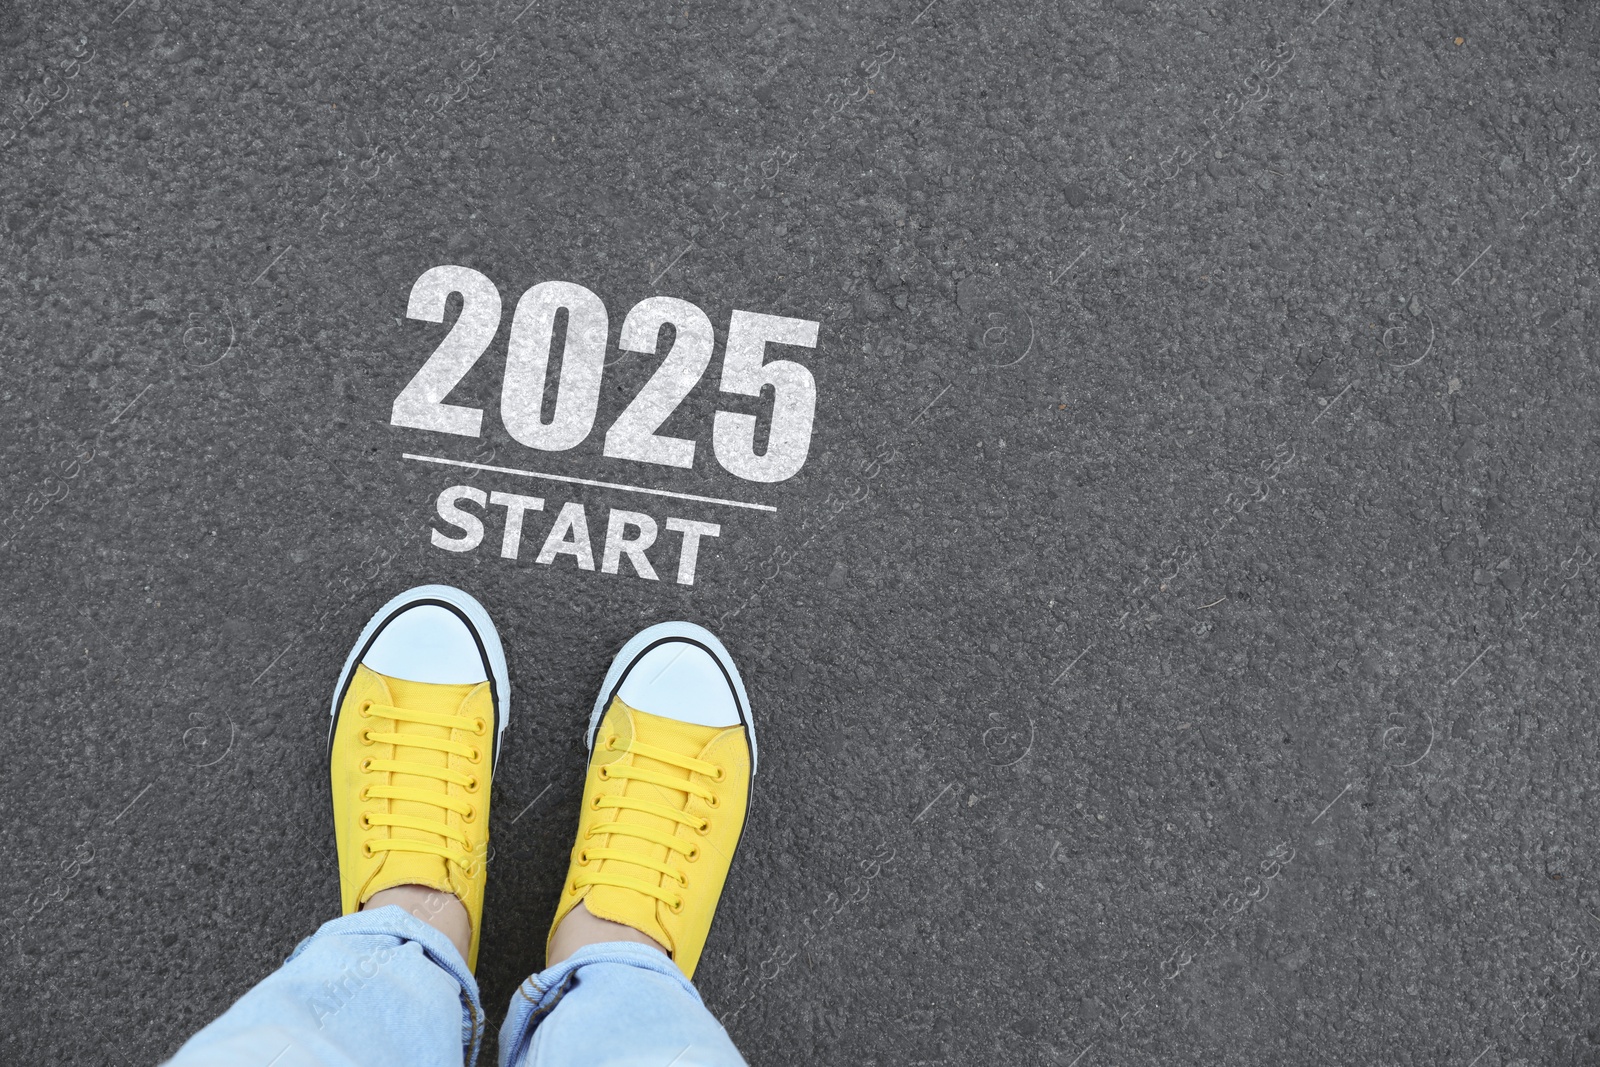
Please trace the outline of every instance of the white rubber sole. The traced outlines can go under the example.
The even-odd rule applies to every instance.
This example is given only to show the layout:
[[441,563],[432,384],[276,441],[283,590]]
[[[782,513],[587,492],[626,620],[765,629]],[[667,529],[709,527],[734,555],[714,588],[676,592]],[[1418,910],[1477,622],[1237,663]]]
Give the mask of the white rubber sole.
[[625,672],[648,648],[666,639],[680,638],[694,642],[706,648],[722,667],[734,687],[738,709],[750,743],[753,778],[758,762],[756,731],[749,701],[742,678],[731,656],[719,640],[705,628],[687,622],[675,621],[652,625],[631,638],[615,656],[603,682],[593,708],[586,738],[587,747],[591,753],[600,720],[619,686]]
[[497,699],[498,722],[495,751],[495,767],[503,748],[502,739],[510,717],[510,688],[506,657],[497,631],[487,612],[477,600],[462,590],[443,585],[425,585],[410,589],[392,598],[372,616],[347,657],[335,688],[330,711],[330,743],[340,704],[356,665],[380,627],[402,609],[418,603],[435,602],[449,606],[464,616],[481,643],[485,657],[488,661]]

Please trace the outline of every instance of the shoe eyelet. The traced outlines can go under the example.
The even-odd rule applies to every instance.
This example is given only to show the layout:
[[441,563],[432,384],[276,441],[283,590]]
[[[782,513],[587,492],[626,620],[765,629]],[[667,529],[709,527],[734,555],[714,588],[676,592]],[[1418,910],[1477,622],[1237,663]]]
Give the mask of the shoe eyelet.
[[364,718],[371,718],[370,710],[373,705],[372,700],[366,700],[359,705],[358,714]]
[[588,866],[590,861],[589,855],[586,849],[580,851],[577,858],[577,862],[579,866]]
[[689,883],[687,876],[680,872],[680,873],[677,879],[680,888],[687,888]]
[[461,814],[462,819],[465,821],[471,821],[475,819],[476,813],[475,806],[469,804],[467,811]]
[[597,795],[593,799],[590,806],[592,810],[597,812],[601,810],[600,802],[601,798]]
[[478,748],[474,747],[471,751],[467,758],[471,762],[478,763],[481,758],[481,752]]
[[475,729],[474,731],[477,736],[482,736],[487,733],[488,725],[484,718],[478,717],[475,721]]
[[697,833],[703,836],[709,833],[711,824],[709,819],[705,819],[695,828]]
[[[371,799],[370,792],[370,787],[363,786],[358,795],[358,801],[363,803],[368,801]],[[366,815],[363,812],[363,817]]]
[[373,737],[370,729],[362,729],[360,736],[360,742],[364,745],[371,745],[376,743]]
[[[370,812],[361,812],[358,822],[361,829],[366,830],[370,830],[373,828],[370,819]],[[367,799],[363,796],[363,800]]]
[[363,759],[360,764],[359,767],[360,772],[364,774],[371,773],[373,760],[371,757]]
[[475,776],[470,776],[468,781],[464,787],[469,794],[474,794],[478,792],[480,787],[479,779]]
[[614,735],[605,737],[604,746],[603,746],[606,751],[614,751],[615,749],[614,743],[616,739]]
[[684,908],[684,901],[680,898],[667,905],[673,914],[681,914]]
[[597,779],[603,782],[609,781],[609,766],[601,766],[597,772]]
[[698,845],[693,845],[685,855],[686,861],[691,863],[698,860],[700,853],[700,849]]
[[712,776],[712,780],[716,782],[722,782],[726,777],[726,769],[720,766],[716,767],[716,773]]
[[370,842],[363,842],[362,847],[363,857],[370,859],[374,857],[375,853]]
[[721,805],[719,796],[714,795],[706,800],[707,807],[714,810],[719,809]]

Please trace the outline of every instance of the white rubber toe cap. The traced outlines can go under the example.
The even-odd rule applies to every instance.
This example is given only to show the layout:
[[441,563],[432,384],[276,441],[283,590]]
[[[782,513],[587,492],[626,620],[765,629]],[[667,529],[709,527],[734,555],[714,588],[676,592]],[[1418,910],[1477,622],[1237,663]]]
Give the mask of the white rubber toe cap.
[[360,660],[367,668],[385,676],[410,681],[437,684],[476,684],[489,679],[488,668],[482,651],[473,633],[460,616],[440,605],[423,603],[404,610],[390,620],[377,634]]
[[586,737],[591,750],[601,718],[615,696],[629,706],[649,714],[704,726],[729,727],[742,724],[750,745],[753,773],[758,763],[756,732],[746,688],[730,653],[712,633],[693,623],[679,621],[654,624],[634,635],[614,657],[594,704]]
[[650,649],[634,663],[618,691],[618,696],[629,706],[649,714],[704,726],[723,727],[739,725],[741,721],[738,707],[727,677],[717,662],[704,647],[684,641],[668,640]]
[[433,584],[415,587],[389,599],[367,623],[345,661],[330,707],[330,746],[340,707],[358,664],[392,678],[426,683],[476,685],[488,679],[495,701],[497,725],[494,751],[496,763],[503,746],[500,742],[510,718],[510,687],[504,650],[493,623],[483,606],[469,594],[449,586]]

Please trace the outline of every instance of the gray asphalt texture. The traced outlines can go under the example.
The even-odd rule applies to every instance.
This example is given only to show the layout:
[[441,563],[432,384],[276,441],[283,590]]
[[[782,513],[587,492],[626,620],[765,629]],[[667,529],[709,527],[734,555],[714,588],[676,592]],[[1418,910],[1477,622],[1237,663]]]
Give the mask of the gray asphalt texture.
[[[481,982],[492,1020],[540,957],[579,803],[583,722],[610,656],[641,625],[676,617],[711,625],[742,662],[762,736],[755,806],[698,981],[752,1064],[1600,1063],[1595,624],[1600,387],[1596,364],[1600,8],[1590,2],[1425,2],[713,3],[608,10],[560,2],[9,6],[0,22],[0,260],[4,747],[0,1062],[155,1063],[223,1010],[339,908],[325,763],[326,706],[339,665],[369,613],[410,584],[454,583],[488,606],[508,644],[516,706],[496,784]],[[598,431],[569,453],[538,453],[509,439],[497,412],[506,330],[450,399],[486,409],[481,441],[391,427],[389,406],[444,332],[404,317],[415,278],[447,262],[484,272],[506,301],[549,278],[581,283],[605,300],[614,340],[626,309],[651,294],[692,301],[724,332],[734,308],[815,320],[817,412],[809,462],[776,486],[740,481],[710,460],[711,412],[765,410],[701,383],[665,429],[701,443],[692,472],[604,458]],[[587,505],[720,522],[690,586],[661,582],[499,557],[497,525],[472,553],[432,547],[434,496],[456,482]],[[777,514],[405,461],[407,452],[768,504]],[[601,429],[658,362],[638,355],[607,367]]]

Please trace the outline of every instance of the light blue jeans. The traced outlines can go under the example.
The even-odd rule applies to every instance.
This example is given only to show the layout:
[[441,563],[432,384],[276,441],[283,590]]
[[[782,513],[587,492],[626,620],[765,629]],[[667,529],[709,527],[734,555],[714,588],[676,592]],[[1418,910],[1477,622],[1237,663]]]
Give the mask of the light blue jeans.
[[[458,951],[442,933],[396,906],[388,906],[331,920],[297,947],[284,964],[184,1045],[168,1065],[175,1067],[448,1067],[475,1064],[485,1021],[476,982]],[[631,1065],[658,1067],[730,1067],[745,1063],[682,972],[657,949],[620,942],[588,946],[562,963],[528,978],[517,990],[500,1033],[500,1067]]]

